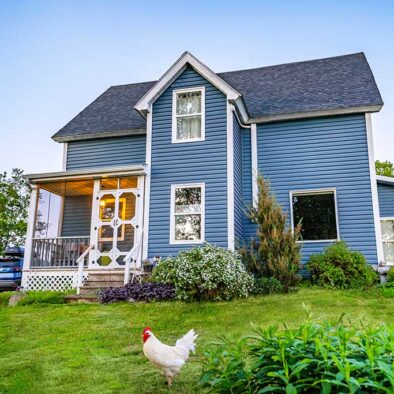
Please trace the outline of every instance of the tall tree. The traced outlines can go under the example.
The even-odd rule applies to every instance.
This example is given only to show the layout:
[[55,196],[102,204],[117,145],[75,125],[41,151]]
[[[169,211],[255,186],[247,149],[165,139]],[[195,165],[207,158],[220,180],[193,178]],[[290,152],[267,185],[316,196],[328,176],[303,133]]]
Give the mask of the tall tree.
[[23,177],[23,171],[16,168],[12,170],[10,178],[8,177],[6,172],[0,175],[0,255],[3,253],[7,245],[21,245],[24,243],[25,239],[27,224],[29,199],[29,189],[26,181]]
[[376,174],[379,175],[391,177],[394,177],[394,165],[390,161],[386,161],[382,162],[378,160],[376,160],[375,163],[376,170]]
[[300,267],[300,251],[301,245],[297,242],[300,238],[301,227],[300,223],[296,226],[293,233],[287,221],[287,217],[283,212],[281,207],[274,196],[270,191],[270,184],[261,175],[257,177],[258,191],[258,196],[256,206],[249,207],[247,214],[251,221],[257,224],[257,231],[256,238],[252,239],[250,244],[240,249],[240,252],[249,270],[258,277],[273,277],[279,280],[283,284],[286,289],[296,285],[300,279],[298,272]]

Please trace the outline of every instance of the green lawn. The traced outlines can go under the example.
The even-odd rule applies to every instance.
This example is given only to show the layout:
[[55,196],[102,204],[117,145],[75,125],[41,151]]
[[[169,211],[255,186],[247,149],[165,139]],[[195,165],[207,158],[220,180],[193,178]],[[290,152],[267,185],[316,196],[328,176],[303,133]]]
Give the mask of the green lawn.
[[[0,393],[167,393],[197,393],[196,383],[200,374],[203,349],[220,334],[242,335],[251,331],[251,322],[261,326],[285,324],[291,326],[304,320],[303,302],[310,307],[317,320],[337,318],[343,311],[353,322],[361,319],[372,324],[394,324],[394,298],[384,298],[376,292],[352,292],[303,289],[294,294],[252,298],[226,303],[211,303],[191,304],[177,303],[129,304],[124,303],[105,305],[39,305],[11,307],[0,307]],[[172,389],[168,390],[161,375],[142,355],[141,330],[149,324],[158,337],[165,342],[172,343],[189,329],[194,328],[199,335],[197,354],[192,357],[176,379]]]

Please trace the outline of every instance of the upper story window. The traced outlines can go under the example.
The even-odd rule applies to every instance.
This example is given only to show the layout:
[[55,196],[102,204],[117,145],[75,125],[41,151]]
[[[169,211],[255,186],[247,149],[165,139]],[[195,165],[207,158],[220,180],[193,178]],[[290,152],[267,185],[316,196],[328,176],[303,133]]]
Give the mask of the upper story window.
[[177,143],[199,141],[205,141],[205,87],[198,88],[177,90],[173,91],[172,136],[172,143]]
[[339,235],[336,202],[336,192],[334,188],[330,190],[322,190],[300,191],[290,193],[291,201],[291,220],[293,228],[301,221],[301,235],[304,242],[334,241],[339,239]]

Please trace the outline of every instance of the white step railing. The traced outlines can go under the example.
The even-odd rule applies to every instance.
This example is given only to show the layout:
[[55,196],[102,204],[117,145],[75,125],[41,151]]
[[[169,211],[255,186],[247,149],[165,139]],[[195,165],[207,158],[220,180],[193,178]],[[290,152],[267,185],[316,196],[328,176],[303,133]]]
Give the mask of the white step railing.
[[139,253],[140,247],[140,242],[137,242],[125,257],[124,260],[125,264],[124,281],[125,286],[130,280],[130,269],[131,261],[132,259],[134,263],[133,276],[133,280],[135,279],[136,271],[136,263],[137,257]]
[[94,249],[94,244],[92,244],[87,248],[86,248],[84,252],[77,258],[76,262],[78,265],[77,287],[77,293],[79,296],[80,292],[80,288],[82,287],[83,283],[83,278],[84,260],[86,256],[87,256],[90,251]]

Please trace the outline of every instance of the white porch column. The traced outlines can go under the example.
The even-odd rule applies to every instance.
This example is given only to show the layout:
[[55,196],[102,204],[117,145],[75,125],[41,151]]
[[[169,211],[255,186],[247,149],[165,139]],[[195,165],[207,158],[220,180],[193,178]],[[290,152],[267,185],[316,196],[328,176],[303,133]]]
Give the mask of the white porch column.
[[32,185],[32,188],[30,196],[30,201],[29,208],[27,229],[25,247],[23,269],[23,271],[30,269],[32,253],[32,245],[34,236],[35,228],[36,211],[38,200],[38,196],[39,190],[37,185]]
[[90,250],[88,264],[88,268],[92,268],[92,262],[95,258],[96,249],[95,249],[98,245],[97,239],[98,235],[98,231],[96,230],[97,226],[97,221],[99,217],[99,212],[98,193],[100,190],[100,179],[94,179],[93,189],[92,202],[91,218],[90,239],[90,245],[94,245],[94,248]]

